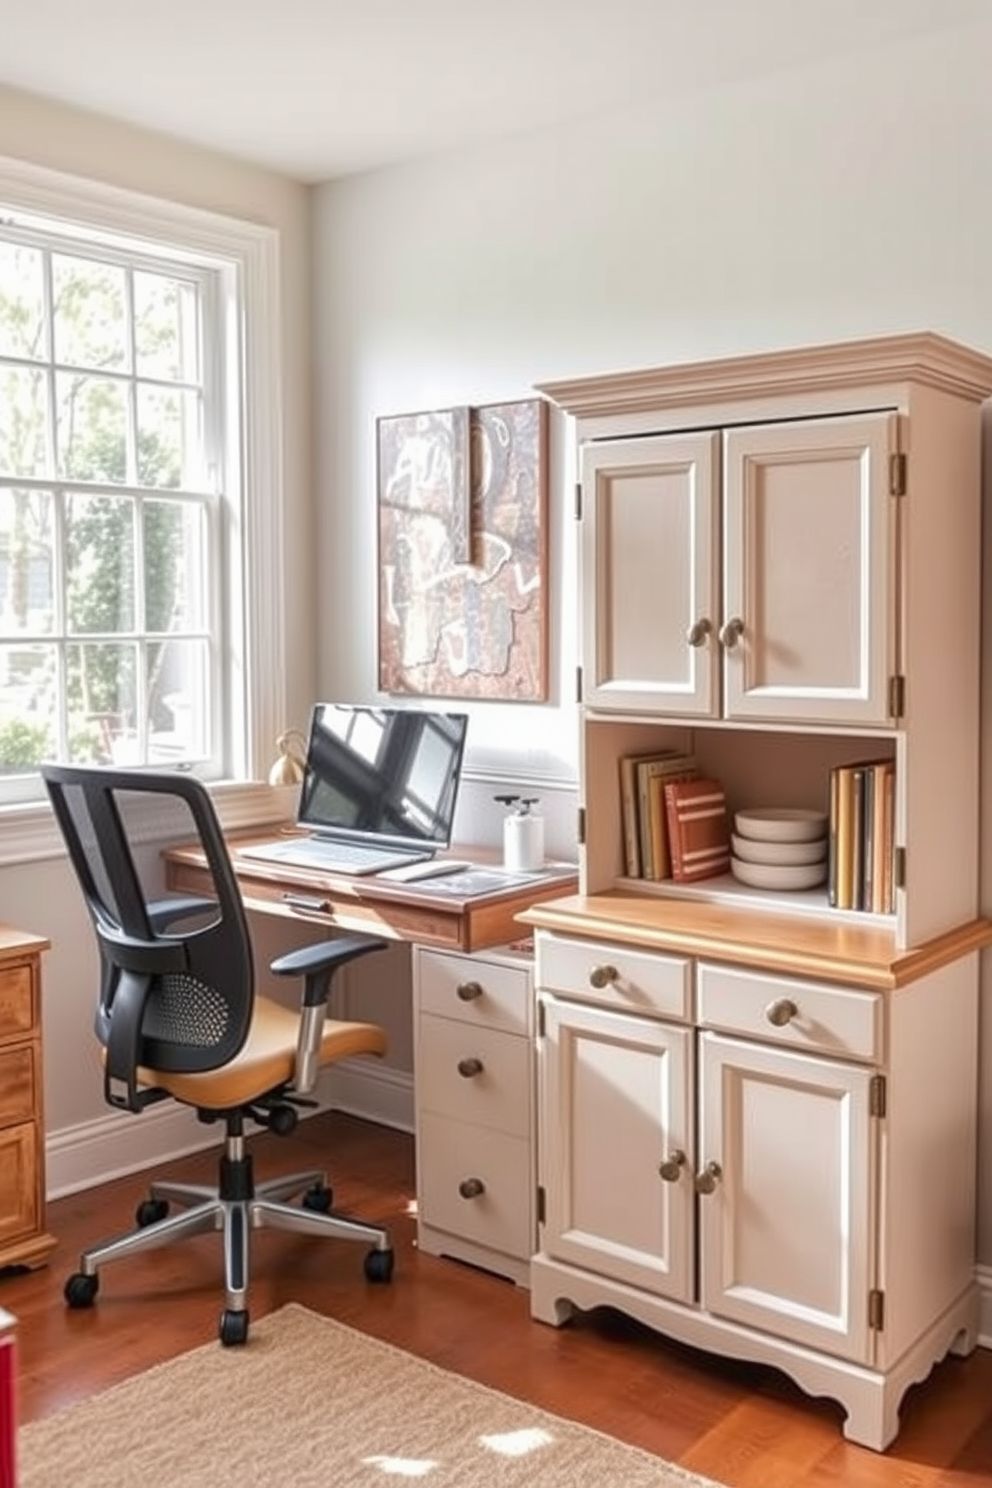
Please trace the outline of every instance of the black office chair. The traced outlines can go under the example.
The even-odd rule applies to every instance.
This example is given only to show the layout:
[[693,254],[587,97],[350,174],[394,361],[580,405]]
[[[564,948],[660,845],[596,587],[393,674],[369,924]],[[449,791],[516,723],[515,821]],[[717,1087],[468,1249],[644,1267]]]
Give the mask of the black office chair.
[[[341,1058],[385,1053],[385,1031],[373,1024],[326,1018],[332,974],[341,965],[387,944],[371,936],[349,936],[298,949],[272,962],[272,973],[304,979],[299,1011],[255,993],[251,941],[241,896],[209,794],[198,780],[186,774],[44,764],[41,772],[89,911],[100,951],[100,984],[95,1029],[103,1049],[105,1099],[114,1107],[136,1113],[167,1097],[196,1109],[201,1121],[224,1121],[226,1132],[217,1188],[156,1181],[135,1214],[138,1229],[83,1252],[79,1269],[65,1284],[65,1298],[71,1308],[90,1307],[98,1291],[98,1271],[102,1264],[210,1230],[223,1230],[226,1296],[218,1334],[223,1345],[242,1344],[248,1335],[249,1235],[253,1227],[270,1226],[303,1234],[371,1242],[363,1267],[368,1281],[390,1281],[394,1258],[387,1230],[331,1212],[332,1194],[323,1171],[305,1172],[255,1186],[244,1131],[249,1119],[283,1136],[291,1132],[321,1067]],[[139,800],[185,809],[178,831],[198,838],[212,874],[215,897],[147,897],[126,822]],[[170,1201],[183,1207],[170,1217]]]

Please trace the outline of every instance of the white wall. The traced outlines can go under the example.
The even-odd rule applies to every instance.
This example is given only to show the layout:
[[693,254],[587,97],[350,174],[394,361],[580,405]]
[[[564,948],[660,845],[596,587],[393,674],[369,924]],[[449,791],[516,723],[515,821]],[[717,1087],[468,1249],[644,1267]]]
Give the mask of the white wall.
[[[374,422],[377,415],[526,396],[543,379],[927,328],[992,352],[992,15],[986,24],[680,99],[671,108],[655,107],[327,185],[315,197],[316,388],[321,569],[318,683],[359,697],[375,687],[375,604],[368,577],[375,562]],[[574,767],[575,586],[570,472],[559,426],[553,475],[553,697],[546,707],[475,706],[467,763],[493,771],[534,768],[564,782]],[[984,1031],[983,1258],[992,1264],[992,1013]],[[992,848],[984,877],[992,910]]]

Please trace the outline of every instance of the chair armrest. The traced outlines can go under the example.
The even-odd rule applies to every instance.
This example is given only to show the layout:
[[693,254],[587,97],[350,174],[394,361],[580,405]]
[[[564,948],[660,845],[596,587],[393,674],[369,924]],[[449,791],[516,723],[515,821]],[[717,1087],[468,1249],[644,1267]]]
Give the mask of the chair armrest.
[[156,933],[164,932],[177,920],[195,915],[217,910],[217,903],[215,899],[199,896],[182,896],[153,902],[146,907],[150,925]]
[[304,977],[304,985],[301,1000],[301,1017],[297,1048],[294,1088],[302,1094],[313,1088],[319,1066],[319,1056],[332,975],[337,968],[366,953],[385,949],[388,943],[384,939],[368,936],[349,936],[299,948],[280,957],[270,963],[270,971],[275,975]]

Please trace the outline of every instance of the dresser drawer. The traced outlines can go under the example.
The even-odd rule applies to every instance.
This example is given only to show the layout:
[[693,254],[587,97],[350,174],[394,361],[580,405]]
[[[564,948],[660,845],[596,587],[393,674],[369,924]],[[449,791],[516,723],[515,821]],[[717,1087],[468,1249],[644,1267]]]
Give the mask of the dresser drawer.
[[884,994],[836,987],[820,983],[778,977],[703,963],[698,968],[698,1020],[703,1026],[804,1050],[876,1062],[884,1059]]
[[39,1095],[36,1074],[36,1057],[34,1048],[30,1044],[4,1048],[0,1046],[0,1129],[33,1119],[39,1104]]
[[530,1130],[531,1082],[530,1041],[490,1028],[474,1028],[458,1021],[422,1013],[418,1029],[416,1084],[419,1108],[527,1138]]
[[531,1027],[530,962],[515,964],[485,957],[453,954],[417,948],[417,969],[418,1010],[460,1020],[470,1024],[526,1035]]
[[418,1164],[418,1194],[420,1217],[426,1224],[497,1251],[523,1259],[533,1253],[532,1184],[529,1146],[525,1140],[428,1113],[421,1118]]
[[565,998],[576,999],[647,1015],[686,1020],[690,1010],[691,964],[687,959],[631,949],[622,945],[560,937],[539,931],[536,941],[536,979],[539,987]]
[[28,965],[14,965],[0,969],[0,1039],[22,1035],[33,1030],[36,1019],[33,994],[33,983],[32,968]]

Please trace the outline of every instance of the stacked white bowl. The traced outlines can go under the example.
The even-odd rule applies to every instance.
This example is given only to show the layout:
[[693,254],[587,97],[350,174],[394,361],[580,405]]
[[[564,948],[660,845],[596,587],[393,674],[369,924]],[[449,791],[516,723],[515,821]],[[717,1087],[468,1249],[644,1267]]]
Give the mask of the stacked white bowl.
[[731,872],[742,883],[763,889],[793,891],[812,888],[826,882],[828,867],[828,819],[824,812],[797,808],[756,808],[737,812],[734,818],[735,830],[731,838]]

